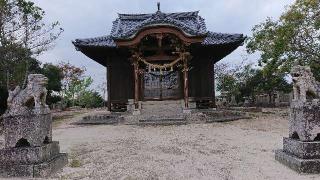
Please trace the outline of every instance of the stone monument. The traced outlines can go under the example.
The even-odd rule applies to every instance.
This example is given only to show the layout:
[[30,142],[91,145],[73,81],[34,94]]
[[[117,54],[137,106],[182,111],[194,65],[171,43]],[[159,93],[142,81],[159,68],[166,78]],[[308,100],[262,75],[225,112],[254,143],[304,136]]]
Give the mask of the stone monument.
[[289,137],[284,137],[283,142],[283,150],[277,150],[275,154],[275,159],[294,170],[300,173],[320,173],[320,99],[319,101],[320,93],[320,83],[316,81],[311,71],[310,67],[296,65],[293,68],[291,73],[293,81],[293,89],[294,97],[291,103],[289,125]]
[[68,163],[67,154],[60,153],[59,143],[55,141],[52,141],[52,119],[50,110],[46,104],[46,99],[47,91],[45,87],[47,83],[47,79],[44,75],[38,74],[32,74],[28,76],[28,83],[26,89],[21,89],[18,85],[14,90],[9,92],[8,102],[8,108],[3,117],[5,144],[5,148],[0,150],[0,177],[46,177],[60,169]]

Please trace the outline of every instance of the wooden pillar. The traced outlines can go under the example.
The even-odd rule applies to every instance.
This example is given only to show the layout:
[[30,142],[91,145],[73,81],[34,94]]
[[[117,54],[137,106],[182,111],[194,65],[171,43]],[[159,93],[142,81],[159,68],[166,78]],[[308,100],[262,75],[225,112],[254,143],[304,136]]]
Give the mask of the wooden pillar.
[[111,102],[111,67],[109,64],[106,69],[107,71],[107,93],[108,99],[107,104],[108,102],[107,107],[108,105],[108,109],[110,112],[112,107],[110,106],[112,105]]
[[139,67],[137,59],[135,58],[133,63],[134,69],[134,78],[135,82],[134,95],[134,101],[135,109],[138,109],[139,107],[139,93],[140,95],[139,88],[140,90],[139,85]]
[[184,96],[185,108],[188,108],[189,107],[188,103],[189,99],[188,95],[189,97],[189,87],[188,72],[188,60],[184,55],[183,59],[184,57],[183,61],[184,65],[183,63],[183,71],[184,87]]
[[211,91],[211,98],[212,108],[216,108],[215,95],[215,73],[214,69],[216,68],[214,68],[215,64],[213,60],[210,64],[211,64],[211,69],[210,69],[212,73],[210,77],[211,83],[212,84],[211,87],[212,88]]

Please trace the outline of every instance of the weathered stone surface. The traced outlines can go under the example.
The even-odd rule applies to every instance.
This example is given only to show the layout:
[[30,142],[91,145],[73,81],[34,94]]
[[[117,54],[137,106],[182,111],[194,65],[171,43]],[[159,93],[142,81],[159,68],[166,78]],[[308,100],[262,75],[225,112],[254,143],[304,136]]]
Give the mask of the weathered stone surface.
[[294,95],[293,100],[291,103],[289,125],[289,137],[299,139],[302,141],[315,141],[319,133],[319,137],[320,135],[320,83],[316,81],[311,70],[309,66],[303,66],[297,65],[292,68],[291,74],[293,81],[293,89]]
[[163,118],[155,117],[150,117],[147,119],[143,119],[139,120],[139,125],[143,126],[152,125],[183,125],[187,124],[187,121],[185,117],[161,117]]
[[0,150],[0,161],[4,164],[32,164],[39,163],[52,159],[53,157],[58,155],[60,151],[59,142],[54,142],[38,147],[31,147],[13,148],[9,148]]
[[302,141],[311,141],[318,140],[315,138],[320,138],[316,136],[320,135],[320,101],[317,99],[315,99],[310,102],[294,101],[291,104],[290,114],[289,125],[289,137],[293,138],[297,138],[301,140]]
[[306,66],[303,66],[297,65],[292,68],[291,73],[292,78],[293,82],[293,91],[294,97],[293,101],[297,101],[306,102],[308,98],[308,96],[311,96],[311,98],[320,98],[320,83],[316,81],[314,77],[310,67]]
[[40,74],[32,74],[28,76],[28,84],[26,88],[22,90],[18,87],[13,91],[9,91],[8,108],[3,117],[5,144],[5,149],[0,150],[0,176],[5,177],[46,177],[60,169],[67,163],[67,154],[61,154],[58,142],[52,142],[52,117],[49,108],[45,103],[45,99],[47,91],[45,87],[47,82],[47,78]]
[[284,149],[276,151],[275,158],[280,162],[294,170],[300,173],[320,173],[320,98],[320,85],[313,76],[310,67],[298,66],[294,66],[291,73],[293,80],[294,99],[291,103],[290,109],[289,130],[289,138],[284,138],[283,143]]
[[13,91],[9,91],[9,96],[7,101],[8,107],[6,112],[3,117],[10,116],[14,116],[28,114],[30,110],[35,111],[35,114],[39,109],[43,108],[48,109],[47,105],[46,104],[46,99],[47,91],[45,87],[47,83],[48,80],[44,75],[40,74],[30,74],[28,77],[28,83],[26,89],[21,89],[18,85]]
[[15,147],[19,146],[19,142],[23,139],[27,141],[31,147],[41,146],[46,143],[50,143],[52,140],[52,122],[51,114],[44,110],[41,114],[39,113],[35,114],[35,113],[29,111],[29,113],[24,115],[12,116],[4,118],[4,126],[5,146],[6,148]]
[[63,153],[60,153],[49,160],[45,162],[36,164],[0,164],[0,176],[8,178],[9,177],[47,177],[56,172],[60,169],[64,167],[68,162],[67,154]]
[[275,155],[275,159],[281,163],[298,172],[299,173],[320,173],[320,159],[302,159],[294,156],[287,153],[282,150],[276,150]]
[[66,165],[68,164],[68,157],[66,153],[61,153],[49,161],[47,161],[43,163],[34,165],[33,177],[47,177],[52,174],[55,173],[61,169]]
[[72,124],[81,125],[96,125],[103,124],[110,125],[119,124],[119,123],[124,121],[124,118],[119,115],[121,114],[99,114],[95,115],[91,115],[83,117],[82,120],[79,121]]
[[291,154],[299,158],[306,159],[320,159],[320,142],[303,142],[295,139],[283,137],[283,151],[289,154]]

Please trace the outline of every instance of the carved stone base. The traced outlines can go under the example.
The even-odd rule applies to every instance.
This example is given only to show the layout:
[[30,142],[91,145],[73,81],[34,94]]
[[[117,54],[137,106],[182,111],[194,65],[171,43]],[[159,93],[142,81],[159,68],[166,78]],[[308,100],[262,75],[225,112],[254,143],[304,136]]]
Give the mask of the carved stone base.
[[53,173],[57,172],[58,170],[63,168],[68,162],[67,154],[63,153],[60,153],[60,150],[58,142],[53,142],[44,146],[36,147],[10,148],[0,150],[0,176],[3,177],[46,177]]
[[284,150],[277,150],[275,153],[275,159],[281,163],[298,172],[299,173],[320,173],[320,142],[304,142],[297,140],[289,138],[284,138],[283,143]]
[[3,122],[4,126],[5,146],[7,148],[14,148],[19,144],[19,140],[25,139],[28,144],[33,147],[42,146],[45,141],[50,142],[52,141],[52,120],[50,112],[47,108],[40,109],[41,113],[35,113],[31,111],[27,114],[22,115],[10,116],[5,117]]
[[299,173],[320,173],[320,159],[301,159],[297,157],[287,153],[282,150],[277,150],[275,153],[275,159],[286,166],[294,170]]

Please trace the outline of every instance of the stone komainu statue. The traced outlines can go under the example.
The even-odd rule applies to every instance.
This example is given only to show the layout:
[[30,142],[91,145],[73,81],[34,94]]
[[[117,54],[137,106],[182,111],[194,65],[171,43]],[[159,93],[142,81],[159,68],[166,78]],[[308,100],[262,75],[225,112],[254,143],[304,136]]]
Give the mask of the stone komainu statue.
[[47,92],[46,87],[48,80],[44,75],[40,74],[30,74],[28,77],[28,82],[26,88],[22,90],[18,85],[13,91],[9,91],[8,104],[8,108],[4,115],[5,139],[5,143],[6,147],[17,147],[21,146],[21,142],[26,142],[23,144],[27,144],[31,146],[40,146],[46,143],[51,142],[52,138],[52,134],[51,115],[50,110],[46,104],[46,100]]
[[319,98],[320,96],[320,83],[316,81],[314,77],[310,67],[306,66],[295,65],[292,69],[291,73],[293,81],[293,87],[294,101],[298,101],[299,100],[303,102],[306,102],[308,97],[313,98]]
[[48,80],[44,75],[38,74],[30,74],[28,77],[28,83],[26,88],[24,89],[17,87],[12,91],[9,92],[8,105],[8,109],[3,117],[4,135],[5,145],[4,149],[0,149],[0,177],[46,177],[60,169],[69,162],[66,153],[60,153],[59,141],[52,141],[52,118],[50,110],[46,104],[46,99],[47,91],[45,87]]
[[292,69],[291,73],[293,81],[293,85],[294,97],[290,105],[289,130],[289,138],[285,137],[283,139],[283,150],[275,150],[275,159],[290,168],[300,173],[320,173],[320,108],[320,83],[316,81],[311,71],[310,67],[306,66],[295,65]]
[[289,130],[289,137],[303,141],[319,141],[320,139],[320,83],[316,81],[311,70],[309,66],[303,66],[297,65],[292,68],[291,74],[293,81],[293,91],[294,97],[291,103],[290,111]]
[[21,89],[18,85],[13,91],[9,91],[9,96],[7,101],[8,107],[6,114],[11,116],[16,115],[24,114],[31,110],[36,110],[41,108],[47,108],[46,101],[47,91],[45,86],[47,85],[48,80],[44,75],[40,74],[30,74],[28,77],[28,83],[26,89]]

